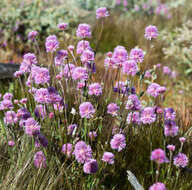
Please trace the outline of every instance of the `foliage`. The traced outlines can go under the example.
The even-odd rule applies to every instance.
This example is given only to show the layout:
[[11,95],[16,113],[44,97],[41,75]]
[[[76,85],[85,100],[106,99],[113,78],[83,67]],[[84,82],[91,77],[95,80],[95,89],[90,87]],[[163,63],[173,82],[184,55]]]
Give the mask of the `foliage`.
[[182,25],[182,27],[174,29],[175,30],[171,32],[167,31],[163,31],[161,35],[162,35],[162,38],[166,44],[167,47],[164,47],[163,50],[164,53],[166,58],[170,58],[179,66],[181,71],[185,73],[186,75],[190,75],[192,71],[192,27],[192,23],[190,20],[188,21]]

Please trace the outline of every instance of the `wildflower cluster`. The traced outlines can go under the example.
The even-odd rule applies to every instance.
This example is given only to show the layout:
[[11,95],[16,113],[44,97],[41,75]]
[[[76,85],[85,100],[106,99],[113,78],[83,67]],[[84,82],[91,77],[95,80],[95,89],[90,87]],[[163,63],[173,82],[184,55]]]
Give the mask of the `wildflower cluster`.
[[[4,125],[8,128],[12,128],[15,133],[23,134],[34,143],[34,147],[35,153],[33,158],[35,167],[42,169],[48,167],[53,153],[49,150],[54,146],[54,150],[61,150],[53,152],[58,156],[58,163],[65,159],[70,162],[69,166],[76,168],[75,164],[78,164],[78,168],[86,174],[93,174],[102,172],[105,167],[115,165],[117,157],[125,154],[129,147],[130,127],[136,135],[137,130],[154,127],[155,123],[164,123],[164,135],[173,137],[179,134],[179,128],[176,124],[176,112],[171,108],[161,108],[161,104],[156,103],[158,98],[164,96],[167,89],[163,86],[152,81],[145,90],[137,87],[142,84],[145,71],[142,71],[140,66],[144,62],[145,56],[144,50],[137,47],[128,52],[125,47],[119,45],[115,47],[113,52],[108,52],[104,61],[105,71],[104,77],[99,80],[95,75],[97,63],[96,62],[96,53],[91,46],[88,40],[92,34],[90,24],[79,24],[76,33],[76,37],[80,39],[76,47],[71,45],[65,50],[59,48],[59,42],[55,34],[47,37],[45,42],[45,46],[48,57],[51,57],[49,65],[42,67],[35,55],[32,53],[25,54],[19,70],[15,72],[14,76],[20,85],[23,98],[15,97],[10,93],[6,93],[2,96],[0,104],[0,109],[4,114]],[[167,158],[165,150],[159,148],[151,151],[151,161],[155,161],[159,165],[165,163],[169,163],[171,160]],[[158,37],[158,32],[157,27],[151,25],[147,27],[143,36],[148,40],[154,39]],[[174,159],[174,165],[180,167],[186,167],[188,163],[188,157],[180,152]],[[104,19],[110,15],[104,6],[96,11],[97,19]],[[150,187],[150,190],[157,189],[167,189],[163,183],[157,182]],[[68,27],[68,23],[62,23],[58,25],[58,30],[64,30]],[[11,138],[8,142],[9,147],[15,146],[15,142]],[[147,103],[143,103],[141,89],[146,94],[144,96]],[[29,39],[34,39],[37,35],[32,31]],[[169,151],[174,151],[174,145],[167,145]],[[112,75],[110,79],[111,83],[107,84],[107,76]],[[181,137],[180,141],[182,146],[185,140]],[[105,121],[110,122],[111,126],[107,125]],[[27,80],[22,81],[22,77]]]

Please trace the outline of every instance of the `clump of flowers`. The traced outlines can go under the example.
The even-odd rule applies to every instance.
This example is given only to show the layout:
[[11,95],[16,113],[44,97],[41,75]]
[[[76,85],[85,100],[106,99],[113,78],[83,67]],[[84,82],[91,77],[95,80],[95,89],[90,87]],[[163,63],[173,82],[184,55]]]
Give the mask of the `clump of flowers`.
[[[33,157],[34,165],[37,169],[48,167],[52,167],[56,164],[62,164],[62,171],[69,172],[73,175],[84,175],[86,184],[88,180],[92,180],[91,176],[88,177],[84,174],[95,174],[96,178],[95,183],[90,183],[84,188],[89,188],[91,184],[99,183],[97,181],[100,174],[106,170],[106,176],[113,169],[117,168],[116,164],[121,162],[123,167],[128,153],[135,139],[142,136],[146,141],[146,147],[149,142],[151,147],[153,139],[152,132],[158,129],[159,136],[165,138],[169,136],[173,137],[179,134],[179,128],[176,123],[176,112],[171,108],[164,108],[162,102],[166,88],[154,82],[153,72],[155,69],[148,70],[148,80],[151,80],[149,86],[144,85],[146,72],[142,70],[140,66],[144,59],[146,53],[138,47],[131,49],[129,53],[126,48],[119,45],[114,48],[113,52],[108,52],[103,64],[105,67],[103,76],[99,77],[95,74],[98,64],[95,58],[97,52],[87,38],[91,38],[91,26],[85,23],[79,25],[76,31],[76,35],[80,40],[77,45],[67,44],[67,49],[60,49],[58,40],[55,34],[46,38],[45,46],[48,57],[51,57],[49,65],[42,67],[41,59],[37,58],[33,53],[29,53],[25,54],[19,70],[14,74],[16,82],[21,88],[14,89],[10,88],[11,93],[5,93],[0,96],[0,110],[4,120],[3,128],[7,133],[6,139],[15,139],[5,143],[11,151],[17,148],[31,145],[30,150],[34,153]],[[158,166],[169,161],[164,150],[160,148],[151,151],[151,160],[156,162]],[[174,159],[173,164],[179,167],[186,167],[188,163],[188,157],[182,153],[179,153]],[[149,40],[157,38],[158,32],[156,26],[150,26],[146,28],[145,37]],[[97,9],[97,18],[104,22],[104,18],[109,16],[107,9],[104,7]],[[165,189],[165,185],[159,182],[152,185],[149,189]],[[175,149],[175,145],[167,145],[170,156],[170,165],[172,162],[172,154]],[[58,28],[63,31],[69,26],[65,23],[59,23]],[[180,138],[181,145],[180,152],[181,152],[185,138]],[[69,180],[73,183],[73,177],[69,176]],[[59,166],[56,167],[57,172],[60,172]],[[19,96],[14,92],[19,90]],[[157,143],[162,144],[161,140]],[[142,159],[142,152],[140,156]]]

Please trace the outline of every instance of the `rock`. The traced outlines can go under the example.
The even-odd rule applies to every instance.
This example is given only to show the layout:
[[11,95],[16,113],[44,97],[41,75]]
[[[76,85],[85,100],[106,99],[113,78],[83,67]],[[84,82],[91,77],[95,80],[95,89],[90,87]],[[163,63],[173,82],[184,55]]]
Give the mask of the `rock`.
[[15,71],[19,70],[20,65],[19,64],[9,63],[0,63],[0,79],[9,79],[13,78],[13,75]]

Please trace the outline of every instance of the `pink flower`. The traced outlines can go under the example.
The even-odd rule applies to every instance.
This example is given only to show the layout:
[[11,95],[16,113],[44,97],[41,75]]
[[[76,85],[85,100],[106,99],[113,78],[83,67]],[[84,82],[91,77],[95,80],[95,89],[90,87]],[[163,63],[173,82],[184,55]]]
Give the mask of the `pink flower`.
[[166,188],[164,184],[159,182],[156,183],[151,186],[150,186],[149,190],[166,190]]
[[67,155],[67,156],[71,156],[72,152],[72,144],[68,143],[66,145],[65,143],[62,147],[62,148],[61,152]]
[[84,173],[91,174],[96,173],[98,169],[98,165],[96,160],[92,159],[91,159],[86,162],[85,163],[83,167],[83,169]]
[[158,163],[159,164],[165,163],[169,162],[169,161],[166,156],[165,151],[159,148],[160,149],[156,149],[152,151],[151,156],[151,160],[152,160]]
[[28,33],[28,39],[34,41],[36,37],[38,34],[38,32],[36,31],[32,31]]
[[110,142],[110,143],[112,149],[117,149],[118,151],[119,152],[126,147],[126,140],[124,135],[122,134],[115,134]]
[[68,23],[60,23],[59,25],[58,23],[58,28],[61,30],[66,30],[67,26],[68,28]]
[[93,62],[95,58],[94,57],[94,52],[88,49],[84,50],[86,51],[83,51],[82,55],[80,57],[82,63],[85,64],[89,62]]
[[96,17],[97,19],[104,18],[109,16],[109,12],[108,12],[106,7],[100,7],[102,8],[98,8],[96,11]]
[[81,54],[85,51],[84,50],[90,49],[88,50],[91,50],[90,43],[89,42],[85,40],[82,40],[78,42],[76,52],[77,54]]
[[144,59],[144,53],[142,49],[138,48],[133,48],[135,49],[131,49],[130,56],[129,57],[130,59],[135,61],[137,63],[142,63]]
[[86,68],[82,67],[76,67],[74,70],[73,68],[72,75],[73,80],[87,80],[88,78],[88,74]]
[[88,93],[89,95],[93,95],[98,96],[102,94],[102,88],[100,84],[98,83],[93,83],[89,85],[89,89]]
[[179,140],[182,144],[183,143],[186,141],[186,138],[184,137],[180,137]]
[[79,111],[80,111],[81,118],[88,118],[86,119],[93,117],[93,116],[95,112],[95,110],[93,106],[90,102],[86,102],[82,103],[79,107]]
[[122,66],[122,69],[123,73],[128,75],[135,76],[135,75],[139,70],[137,64],[134,60],[127,60],[129,61],[125,61]]
[[175,146],[173,145],[167,145],[167,149],[173,152],[175,150]]
[[90,38],[91,36],[91,34],[90,25],[86,24],[79,24],[79,25],[76,32],[77,37],[84,38]]
[[110,164],[114,164],[114,154],[110,152],[104,152],[102,159],[102,161],[106,162]]
[[145,30],[145,35],[144,35],[146,39],[150,40],[154,38],[154,39],[157,38],[158,34],[158,30],[156,26],[150,25],[146,27]]
[[78,141],[75,146],[74,153],[73,153],[75,156],[76,160],[80,163],[84,163],[88,161],[92,158],[92,150],[90,146],[89,145],[85,145],[87,144],[83,141]]
[[51,35],[47,37],[46,40],[45,47],[46,45],[46,51],[49,52],[53,53],[55,51],[59,48],[59,43],[57,37],[55,35]]
[[110,103],[107,107],[107,113],[113,115],[111,116],[116,116],[119,114],[117,113],[119,110],[119,106],[118,105],[114,103]]
[[18,119],[16,113],[13,111],[8,111],[6,112],[5,113],[4,122],[8,125],[12,125],[18,122]]
[[181,153],[180,153],[176,156],[175,156],[174,160],[174,164],[175,166],[185,168],[188,164],[188,158],[185,154]]
[[122,67],[123,62],[127,61],[128,59],[128,54],[126,49],[124,49],[126,48],[122,46],[118,46],[114,49],[113,58],[113,59],[118,66],[121,67]]
[[8,145],[11,147],[12,147],[16,144],[15,143],[13,140],[9,140],[11,141],[8,141]]
[[46,159],[44,153],[41,151],[39,151],[35,153],[34,158],[34,164],[36,168],[45,168],[46,166]]

